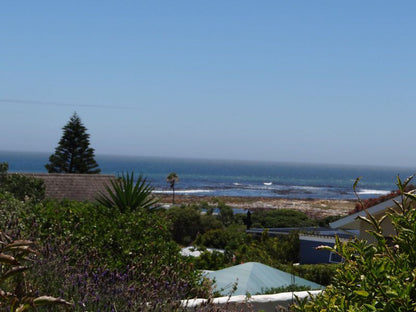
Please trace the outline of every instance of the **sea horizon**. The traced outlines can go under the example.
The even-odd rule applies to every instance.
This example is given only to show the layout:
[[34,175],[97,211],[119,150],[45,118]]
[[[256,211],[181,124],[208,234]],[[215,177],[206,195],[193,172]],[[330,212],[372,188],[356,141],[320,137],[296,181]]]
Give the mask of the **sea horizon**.
[[[199,161],[210,161],[214,162],[218,161],[229,162],[254,163],[263,163],[295,165],[320,166],[349,167],[353,167],[358,168],[362,167],[369,168],[385,168],[407,170],[413,170],[416,174],[416,165],[415,167],[408,165],[376,164],[365,164],[343,163],[312,162],[304,161],[273,160],[267,160],[263,159],[257,160],[253,159],[233,158],[220,158],[177,156],[146,155],[107,153],[95,153],[95,158],[109,157],[132,158],[140,158],[165,159]],[[32,151],[10,150],[0,150],[0,157],[5,154],[7,153],[22,154],[37,154],[46,156],[45,165],[48,161],[49,156],[53,154],[55,151]],[[1,157],[0,162],[2,161]]]

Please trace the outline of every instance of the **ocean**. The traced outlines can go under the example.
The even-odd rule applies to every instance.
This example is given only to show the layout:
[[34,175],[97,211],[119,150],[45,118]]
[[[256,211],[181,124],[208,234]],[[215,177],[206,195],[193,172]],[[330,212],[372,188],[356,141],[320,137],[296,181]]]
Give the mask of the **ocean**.
[[[176,172],[180,179],[175,188],[177,194],[204,196],[250,196],[307,199],[355,199],[353,184],[357,177],[361,177],[357,190],[359,195],[363,199],[380,196],[398,188],[395,185],[398,174],[403,180],[415,172],[413,168],[340,165],[309,164],[270,162],[183,159],[171,158],[97,155],[96,155],[96,160],[104,174],[120,175],[124,172],[134,172],[135,176],[142,175],[153,185],[156,193],[172,193],[165,177],[171,172]],[[7,161],[9,165],[9,172],[47,172],[44,166],[48,161],[49,153],[11,152],[0,151],[0,162]]]

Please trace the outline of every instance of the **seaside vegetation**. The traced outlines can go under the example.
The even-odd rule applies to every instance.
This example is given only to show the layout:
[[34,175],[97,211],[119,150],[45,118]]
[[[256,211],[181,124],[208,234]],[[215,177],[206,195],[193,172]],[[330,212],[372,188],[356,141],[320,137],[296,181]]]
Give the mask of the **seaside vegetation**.
[[8,170],[9,167],[7,162],[0,162],[0,193],[11,193],[16,198],[23,201],[33,201],[38,202],[44,199],[45,193],[45,189],[43,181],[39,179],[21,174],[14,173],[9,175]]
[[[416,209],[416,194],[412,191],[406,191],[413,176],[403,182],[398,178],[397,183],[401,200],[395,202],[395,206],[380,221],[366,211],[366,216],[360,218],[371,226],[370,234],[374,237],[375,243],[369,243],[364,240],[356,239],[346,243],[337,240],[334,247],[321,247],[336,253],[343,258],[344,262],[338,268],[331,282],[325,291],[310,301],[300,301],[294,310],[303,312],[326,311],[416,311],[416,305]],[[395,233],[388,237],[383,236],[382,224],[387,218],[391,220]]]
[[[209,297],[210,285],[188,259],[179,255],[179,245],[172,240],[166,216],[163,211],[150,211],[141,207],[135,210],[129,209],[122,212],[116,208],[86,202],[45,200],[38,202],[15,198],[13,194],[3,190],[0,194],[0,228],[13,240],[29,240],[36,245],[37,252],[33,256],[33,264],[29,270],[19,276],[25,280],[25,293],[19,294],[19,298],[27,298],[31,294],[52,296],[70,301],[73,311],[137,311],[170,310],[178,308],[180,299],[199,297]],[[15,311],[14,306],[0,295],[1,310]],[[1,281],[1,289],[10,290],[15,280],[6,279]],[[7,269],[4,265],[0,264],[1,273]],[[61,307],[55,307],[49,311],[58,311]],[[49,312],[47,307],[37,309]]]
[[[244,262],[257,261],[290,272],[293,263],[298,261],[299,238],[296,233],[282,237],[271,237],[266,230],[258,237],[246,233],[245,214],[234,215],[232,209],[218,199],[214,207],[203,202],[197,205],[175,206],[169,209],[152,209],[145,201],[136,205],[137,201],[125,198],[122,189],[134,197],[134,190],[137,184],[132,183],[132,175],[125,175],[115,182],[121,189],[107,193],[109,201],[92,203],[88,202],[44,200],[44,186],[39,180],[19,178],[19,187],[8,188],[9,178],[16,175],[7,175],[7,167],[3,165],[4,170],[0,184],[0,228],[14,240],[29,240],[35,244],[37,252],[33,256],[33,263],[24,275],[26,295],[37,296],[48,295],[70,302],[74,311],[136,311],[165,311],[180,310],[180,299],[199,297],[209,298],[213,296],[210,282],[204,279],[199,270],[208,269],[216,270]],[[277,227],[285,216],[285,226],[306,226],[314,223],[302,213],[294,215],[284,211],[279,214],[267,212],[253,211],[252,216],[253,222]],[[296,274],[321,284],[328,285],[337,265],[302,266],[296,267]],[[194,245],[205,251],[197,258],[180,256],[180,246]],[[37,308],[42,311],[59,311],[65,307],[56,306]],[[207,248],[215,248],[225,250],[209,252]],[[21,195],[23,190],[31,190],[31,194]],[[11,287],[11,281],[6,281],[2,286]],[[123,205],[117,204],[121,196]]]
[[[262,235],[256,236],[246,233],[246,214],[233,214],[233,209],[217,198],[213,207],[204,202],[197,204],[174,206],[165,211],[168,221],[168,227],[175,242],[182,246],[193,246],[202,252],[200,256],[190,258],[196,269],[207,270],[216,270],[242,263],[256,261],[289,272],[293,271],[292,264],[299,262],[299,238],[297,232],[277,237],[271,237],[266,229]],[[251,215],[256,222],[266,224],[270,227],[276,227],[284,225],[286,227],[311,226],[318,226],[320,221],[310,219],[302,212],[291,213],[291,211],[282,209],[276,212],[263,210],[254,211]],[[328,285],[338,264],[323,264],[321,265],[302,265],[296,267],[297,275],[323,285]],[[214,214],[214,210],[219,212]]]

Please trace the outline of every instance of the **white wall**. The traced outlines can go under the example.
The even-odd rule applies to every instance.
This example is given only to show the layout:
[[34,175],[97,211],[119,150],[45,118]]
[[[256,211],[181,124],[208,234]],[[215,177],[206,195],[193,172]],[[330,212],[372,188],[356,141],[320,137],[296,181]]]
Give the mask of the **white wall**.
[[[311,296],[315,296],[322,292],[322,290],[316,290],[312,291],[290,292],[268,295],[254,295],[249,298],[243,295],[237,296],[213,298],[213,304],[224,305],[228,304],[233,305],[235,304],[240,305],[245,305],[248,307],[253,307],[256,312],[262,310],[265,312],[275,312],[275,306],[281,306],[286,308],[290,306],[293,302],[296,303],[296,296],[301,299],[305,298],[309,298]],[[192,311],[197,307],[207,302],[207,299],[194,299],[190,300],[186,300],[182,301],[182,305],[187,308],[188,311]]]

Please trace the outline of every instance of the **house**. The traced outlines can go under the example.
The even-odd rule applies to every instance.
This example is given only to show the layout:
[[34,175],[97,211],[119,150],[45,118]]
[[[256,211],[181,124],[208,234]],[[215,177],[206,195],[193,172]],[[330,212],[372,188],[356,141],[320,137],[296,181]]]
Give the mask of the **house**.
[[57,173],[23,173],[24,175],[40,179],[44,181],[45,189],[45,198],[48,198],[60,200],[64,199],[80,201],[95,201],[100,192],[106,192],[106,185],[111,185],[111,181],[115,179],[115,175],[93,174],[79,174]]
[[244,295],[249,294],[253,295],[258,294],[270,289],[275,288],[286,287],[292,285],[308,287],[313,290],[323,289],[325,287],[318,284],[299,277],[294,275],[257,262],[250,262],[216,271],[206,271],[205,275],[214,282],[216,292],[217,291],[223,295]]
[[[334,229],[323,227],[305,227],[301,228],[270,228],[266,229],[269,236],[276,236],[287,235],[292,232],[298,233],[299,237],[299,264],[306,264],[331,263],[338,263],[343,260],[338,255],[326,250],[318,250],[317,247],[322,245],[333,246],[335,245],[335,237],[338,237],[342,241],[348,241],[356,236],[356,232],[352,231],[345,231],[341,229]],[[265,229],[259,228],[253,228],[245,232],[256,235],[261,235]]]
[[[306,234],[299,234],[299,241],[300,244],[299,249],[299,264],[311,264],[334,263],[339,263],[343,260],[341,258],[338,254],[325,250],[320,250],[316,248],[323,245],[328,246],[335,246],[335,236],[326,236]],[[347,239],[340,238],[341,241],[345,241]]]
[[[372,230],[371,225],[364,221],[359,218],[360,216],[365,217],[367,216],[367,212],[372,215],[375,219],[380,220],[388,211],[393,209],[397,209],[395,202],[401,202],[402,199],[400,195],[393,198],[380,203],[366,209],[368,211],[363,210],[355,213],[331,223],[330,222],[330,227],[334,229],[343,230],[350,232],[355,231],[359,239],[364,239],[370,242],[375,242],[375,238],[370,234],[369,235],[368,230]],[[383,236],[388,237],[395,234],[395,231],[390,218],[387,216],[381,224],[383,232]]]

